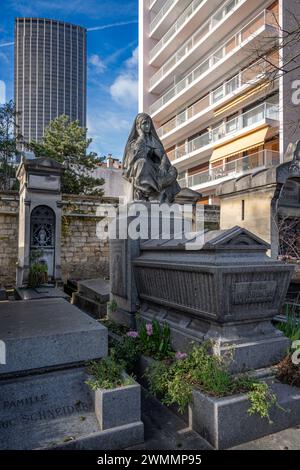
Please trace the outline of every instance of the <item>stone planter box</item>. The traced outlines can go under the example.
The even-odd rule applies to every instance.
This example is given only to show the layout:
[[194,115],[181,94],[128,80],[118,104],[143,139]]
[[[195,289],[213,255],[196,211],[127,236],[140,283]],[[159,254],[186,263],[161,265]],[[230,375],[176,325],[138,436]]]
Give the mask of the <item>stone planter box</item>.
[[190,423],[191,428],[197,432],[216,449],[227,449],[283,430],[300,424],[300,389],[276,382],[270,386],[277,397],[279,406],[274,406],[270,412],[271,424],[268,420],[257,415],[249,416],[248,411],[251,405],[246,394],[237,395],[223,398],[217,398],[211,397],[199,391],[193,391],[193,403],[190,407],[189,411]]
[[[94,396],[95,412],[101,431],[107,430],[113,428],[128,425],[135,423],[140,424],[141,422],[141,388],[139,384],[135,383],[132,385],[111,389],[99,389],[94,392]],[[127,374],[124,373],[124,377],[128,378]]]

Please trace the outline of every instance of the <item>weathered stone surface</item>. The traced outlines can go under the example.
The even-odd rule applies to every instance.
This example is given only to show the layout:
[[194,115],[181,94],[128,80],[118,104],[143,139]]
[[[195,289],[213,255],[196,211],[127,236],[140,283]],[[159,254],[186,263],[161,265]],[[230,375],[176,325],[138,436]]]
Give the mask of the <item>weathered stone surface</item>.
[[104,357],[107,353],[107,329],[72,305],[62,299],[46,299],[42,300],[9,302],[0,305],[0,324],[1,338],[6,344],[7,363],[0,366],[0,374],[5,374],[15,372],[58,366],[72,363],[76,363]]
[[70,299],[69,295],[62,290],[50,285],[51,286],[46,286],[34,288],[17,288],[15,291],[16,298],[22,300],[35,300],[42,299],[61,298],[66,300]]
[[[93,413],[93,405],[92,396],[89,388],[85,383],[86,373],[84,368],[66,370],[48,373],[0,381],[0,449],[30,449],[49,446],[53,442],[58,442],[71,436],[75,437],[87,433],[98,431],[97,422]],[[89,419],[80,419],[82,416]]]
[[0,450],[9,449],[23,450],[51,448],[56,449],[70,448],[91,450],[120,449],[142,443],[144,436],[144,427],[141,421],[101,432],[94,410],[93,393],[85,382],[87,377],[85,368],[75,368],[59,371],[0,381]]
[[105,430],[107,429],[130,424],[141,420],[141,389],[140,385],[136,383],[137,384],[132,385],[109,390],[102,390],[100,389],[95,392],[95,411],[101,430]]
[[118,450],[142,444],[144,440],[144,426],[142,421],[110,429],[83,437],[70,442],[53,447],[53,450]]
[[87,298],[100,304],[105,303],[109,301],[110,287],[110,283],[101,278],[95,279],[90,279],[83,281],[78,282],[78,290],[79,294]]
[[246,395],[240,395],[219,399],[207,396],[198,391],[193,391],[193,404],[190,408],[190,426],[217,449],[225,449],[292,427],[300,424],[300,393],[299,388],[293,387],[279,383],[273,383],[271,386],[272,391],[276,394],[279,406],[274,406],[270,412],[271,424],[267,419],[263,419],[257,415],[249,416],[248,411],[251,405]]
[[98,319],[104,318],[106,315],[107,308],[107,304],[106,303],[102,304],[95,302],[90,299],[83,296],[79,293],[78,292],[72,294],[72,304],[76,306],[86,313],[92,316],[93,318]]
[[[64,280],[69,278],[80,279],[95,278],[101,275],[107,276],[109,271],[109,244],[107,240],[99,240],[96,235],[97,225],[101,218],[96,217],[96,213],[97,209],[100,204],[99,198],[95,196],[85,196],[63,195],[62,206],[63,217],[62,232],[61,261],[62,275]],[[15,286],[16,272],[16,267],[18,248],[18,221],[19,199],[19,194],[11,191],[6,193],[0,193],[0,281],[4,286],[11,287]],[[115,203],[115,200],[107,199],[107,203]]]
[[18,245],[18,219],[19,197],[18,193],[10,192],[8,193],[0,193],[0,283],[6,286],[12,286],[15,284],[15,280]]

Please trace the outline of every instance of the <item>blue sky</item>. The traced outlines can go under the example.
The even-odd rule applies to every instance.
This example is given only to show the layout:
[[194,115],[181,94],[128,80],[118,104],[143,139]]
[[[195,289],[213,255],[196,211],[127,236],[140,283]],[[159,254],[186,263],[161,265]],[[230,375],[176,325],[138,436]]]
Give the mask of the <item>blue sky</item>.
[[14,17],[43,17],[65,21],[81,25],[92,30],[88,31],[88,123],[89,133],[93,140],[91,149],[97,151],[99,155],[106,155],[110,153],[117,157],[122,157],[125,143],[138,107],[137,102],[137,88],[138,0],[23,0],[0,0],[1,11],[0,26],[0,80],[6,81],[7,99],[13,98],[13,45],[8,45],[14,41]]

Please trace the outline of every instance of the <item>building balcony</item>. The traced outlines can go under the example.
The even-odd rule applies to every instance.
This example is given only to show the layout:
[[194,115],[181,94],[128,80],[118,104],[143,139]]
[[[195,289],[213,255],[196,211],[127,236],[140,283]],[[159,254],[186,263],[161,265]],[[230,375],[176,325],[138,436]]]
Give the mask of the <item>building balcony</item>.
[[[214,118],[216,110],[240,95],[247,93],[247,90],[256,90],[255,97],[260,91],[260,87],[263,93],[266,86],[269,86],[266,81],[274,68],[263,60],[259,60],[250,67],[240,72],[204,97],[200,99],[159,128],[157,132],[166,147],[172,145],[175,137],[177,141],[182,140],[188,132],[191,136],[200,126]],[[265,80],[265,86],[261,85],[259,88],[254,86]],[[277,85],[274,81],[274,90]],[[236,106],[240,106],[238,102]],[[231,111],[235,111],[232,107]]]
[[157,14],[155,15],[150,24],[150,37],[160,39],[162,35],[164,35],[182,12],[187,6],[190,0],[167,0]]
[[149,10],[154,10],[158,13],[161,8],[163,7],[165,0],[148,0],[149,8]]
[[181,107],[198,93],[200,88],[204,90],[211,86],[212,78],[216,81],[232,71],[234,64],[240,64],[254,56],[258,49],[260,54],[265,52],[277,41],[278,27],[274,25],[275,20],[273,14],[266,10],[258,15],[249,23],[212,54],[202,62],[150,106],[150,114],[157,120],[161,121]]
[[211,168],[207,171],[203,171],[188,177],[180,180],[179,183],[182,187],[189,187],[189,188],[197,191],[205,189],[212,189],[223,182],[228,180],[237,178],[247,173],[256,172],[263,169],[272,167],[280,164],[280,154],[281,153],[269,150],[262,150],[262,151],[255,153],[249,155],[230,162],[223,162],[219,165]]
[[187,40],[190,35],[191,31],[195,30],[199,24],[200,24],[214,12],[222,2],[222,0],[193,0],[187,7],[170,26],[170,27],[166,32],[150,51],[150,57],[149,55],[150,64],[157,67],[162,65],[168,58],[172,54]]
[[276,104],[265,102],[252,109],[228,121],[226,121],[211,130],[206,132],[192,140],[176,148],[168,153],[169,158],[177,168],[181,169],[184,167],[190,166],[194,163],[201,163],[204,159],[208,159],[215,147],[220,146],[254,131],[257,129],[269,126],[277,130],[279,126],[279,106]]
[[233,24],[239,24],[241,15],[240,9],[245,6],[245,4],[249,5],[248,0],[228,0],[196,30],[192,36],[178,49],[150,79],[150,93],[160,93],[172,84],[175,75],[183,69],[187,70],[196,62],[199,57],[204,57],[215,44],[219,44],[222,39],[228,35],[233,28]]

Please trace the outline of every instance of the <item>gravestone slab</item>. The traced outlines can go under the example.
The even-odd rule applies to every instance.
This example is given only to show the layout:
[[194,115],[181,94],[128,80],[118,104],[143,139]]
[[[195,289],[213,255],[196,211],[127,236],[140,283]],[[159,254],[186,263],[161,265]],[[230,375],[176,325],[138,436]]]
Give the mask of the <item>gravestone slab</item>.
[[[89,450],[122,449],[143,443],[144,437],[144,429],[143,424],[140,420],[121,426],[112,427],[102,432],[96,417],[93,393],[86,383],[88,377],[85,368],[80,367],[22,377],[0,380],[0,450],[62,449],[85,449]],[[136,416],[140,415],[140,409],[136,411]]]
[[16,298],[19,300],[36,300],[40,299],[61,298],[66,300],[70,300],[70,296],[60,289],[53,286],[42,286],[35,288],[17,288],[15,291]]
[[89,387],[85,383],[86,373],[84,367],[47,373],[19,378],[14,378],[6,380],[0,380],[0,449],[31,449],[50,446],[64,442],[64,440],[99,431],[99,427],[94,413],[92,397]]
[[104,357],[107,353],[107,329],[72,305],[62,299],[45,299],[41,300],[7,302],[0,305],[0,339],[6,344],[6,364],[0,364],[0,375],[37,369],[43,369],[51,367],[59,367],[69,364],[80,363]]

